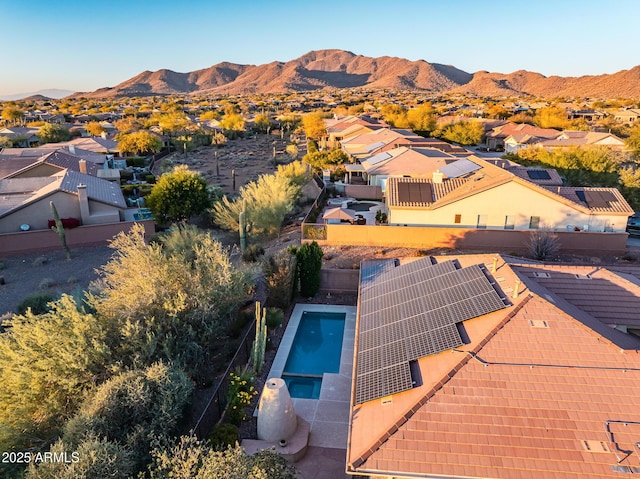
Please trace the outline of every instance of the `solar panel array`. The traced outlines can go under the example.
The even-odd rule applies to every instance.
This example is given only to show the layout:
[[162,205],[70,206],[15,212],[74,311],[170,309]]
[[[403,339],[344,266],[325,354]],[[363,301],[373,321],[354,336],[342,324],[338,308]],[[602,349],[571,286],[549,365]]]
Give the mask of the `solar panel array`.
[[426,257],[419,260],[398,266],[388,261],[364,262],[361,274],[360,309],[356,374],[355,402],[361,403],[413,388],[409,362],[422,357],[460,346],[462,341],[456,325],[461,322],[505,307],[504,303],[479,264],[463,268],[455,261],[433,264],[432,258]]
[[614,202],[618,200],[613,193],[609,191],[593,190],[576,190],[575,192],[578,197],[582,202],[586,203],[588,207],[601,208],[606,208],[610,207],[610,202]]
[[481,168],[481,166],[467,159],[460,159],[444,166],[438,169],[439,171],[449,178],[456,178],[467,174],[477,170]]
[[549,180],[552,178],[551,177],[548,171],[544,170],[527,170],[527,174],[531,180]]
[[397,184],[397,192],[398,202],[403,203],[433,203],[433,198],[432,189],[430,183],[423,183],[405,182],[399,181]]

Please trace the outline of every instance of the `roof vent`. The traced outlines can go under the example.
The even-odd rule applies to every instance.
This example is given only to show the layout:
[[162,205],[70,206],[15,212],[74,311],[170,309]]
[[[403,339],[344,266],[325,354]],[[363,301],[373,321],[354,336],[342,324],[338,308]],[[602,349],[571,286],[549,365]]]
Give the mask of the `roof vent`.
[[547,321],[541,320],[529,320],[529,325],[534,328],[549,328],[549,325]]
[[587,274],[575,274],[575,278],[577,279],[584,280],[590,280],[592,279],[591,275]]
[[546,272],[535,272],[533,273],[534,277],[539,278],[550,278],[550,274]]
[[583,440],[580,441],[583,448],[587,451],[597,453],[607,453],[611,452],[610,448],[606,442],[595,440]]

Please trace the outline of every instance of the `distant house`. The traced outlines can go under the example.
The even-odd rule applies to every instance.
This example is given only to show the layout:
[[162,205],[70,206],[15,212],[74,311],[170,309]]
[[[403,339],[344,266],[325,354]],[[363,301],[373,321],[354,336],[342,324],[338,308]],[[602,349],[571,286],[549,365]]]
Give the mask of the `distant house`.
[[111,154],[117,156],[121,156],[118,147],[118,143],[116,140],[110,139],[105,135],[98,137],[94,137],[76,138],[71,141],[51,144],[42,145],[45,147],[57,147],[76,148],[102,154]]
[[324,121],[327,132],[327,136],[320,141],[323,147],[330,148],[334,148],[338,147],[341,141],[355,136],[385,128],[389,128],[389,125],[384,122],[364,115],[360,116],[349,115],[345,117],[335,117],[331,119],[325,119]]
[[518,124],[509,122],[496,127],[486,133],[486,143],[487,147],[493,150],[502,148],[506,149],[505,140],[511,136],[516,140],[515,145],[521,140],[533,143],[532,139],[553,139],[558,137],[562,133],[554,129],[545,129],[526,124]]
[[51,176],[62,172],[67,169],[92,176],[98,176],[100,168],[95,164],[67,153],[63,150],[58,150],[48,153],[24,166],[21,158],[15,161],[16,169],[8,174],[2,175],[2,167],[7,163],[12,163],[11,160],[0,161],[0,178],[15,178],[46,177]]
[[11,140],[13,147],[24,148],[31,147],[38,144],[40,140],[37,135],[39,128],[25,127],[7,127],[0,129],[0,136]]
[[423,225],[488,229],[532,230],[541,228],[564,231],[585,230],[599,232],[625,232],[627,217],[633,214],[633,210],[616,188],[559,187],[559,178],[543,169],[504,169],[476,157],[469,157],[443,166],[430,178],[388,178],[386,192],[389,223],[397,225]]
[[621,109],[613,113],[615,120],[619,121],[626,124],[634,124],[640,117],[640,109]]
[[565,130],[557,138],[548,140],[543,140],[539,142],[539,146],[546,148],[560,148],[574,146],[606,146],[613,149],[622,150],[625,145],[624,140],[611,133],[606,133],[586,131],[573,131]]
[[636,392],[640,386],[640,343],[637,312],[640,308],[640,289],[638,276],[601,267],[516,264],[496,255],[459,255],[410,261],[378,260],[361,263],[347,457],[347,473],[375,478],[528,478],[545,479],[579,477],[592,478],[617,478],[640,471],[640,456],[637,452],[640,423]]
[[53,218],[49,202],[53,201],[61,217],[79,219],[82,225],[89,225],[120,222],[124,217],[124,211],[127,207],[119,185],[87,174],[65,169],[50,176],[42,177],[20,177],[0,179],[0,233],[18,232],[24,224],[32,230],[48,229],[48,221]]

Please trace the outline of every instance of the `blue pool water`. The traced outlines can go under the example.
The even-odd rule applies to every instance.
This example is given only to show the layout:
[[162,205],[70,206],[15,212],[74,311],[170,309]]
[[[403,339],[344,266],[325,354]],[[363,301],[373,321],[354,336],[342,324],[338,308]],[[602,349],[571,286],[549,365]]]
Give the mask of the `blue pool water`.
[[282,377],[285,381],[292,397],[319,399],[322,373],[338,373],[339,371],[346,313],[308,312],[303,313],[287,359]]

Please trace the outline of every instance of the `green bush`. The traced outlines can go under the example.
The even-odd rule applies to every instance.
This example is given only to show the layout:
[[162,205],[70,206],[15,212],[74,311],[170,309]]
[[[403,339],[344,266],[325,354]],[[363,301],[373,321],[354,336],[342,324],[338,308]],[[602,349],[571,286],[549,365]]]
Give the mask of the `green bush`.
[[222,423],[215,426],[212,432],[209,440],[212,447],[217,450],[223,450],[230,446],[234,446],[239,438],[239,430],[237,426],[229,423]]
[[154,184],[156,179],[154,175],[150,174],[145,176],[145,181],[150,184]]
[[295,294],[294,287],[296,283],[296,258],[295,253],[287,250],[281,250],[273,256],[270,256],[264,259],[262,267],[264,276],[267,284],[267,305],[285,309],[290,305]]
[[227,404],[226,419],[232,424],[238,425],[247,418],[246,411],[246,407],[250,404],[251,400],[257,393],[253,385],[254,378],[252,376],[252,371],[245,371],[243,372],[231,373],[229,387],[227,395]]
[[256,262],[260,256],[264,255],[264,250],[261,246],[256,244],[253,244],[246,247],[242,255],[245,262]]
[[314,241],[311,243],[306,243],[301,246],[296,253],[298,264],[298,271],[300,283],[300,294],[304,297],[313,297],[319,291],[323,253],[321,247]]
[[267,328],[272,330],[276,328],[282,324],[284,320],[284,313],[281,309],[277,308],[267,308],[266,313],[266,322]]
[[126,159],[127,167],[144,167],[145,165],[145,158],[143,157],[131,157]]
[[40,293],[31,295],[26,298],[18,305],[17,310],[17,314],[24,315],[30,307],[32,313],[36,315],[44,314],[50,310],[48,303],[54,301],[55,297],[48,293]]

